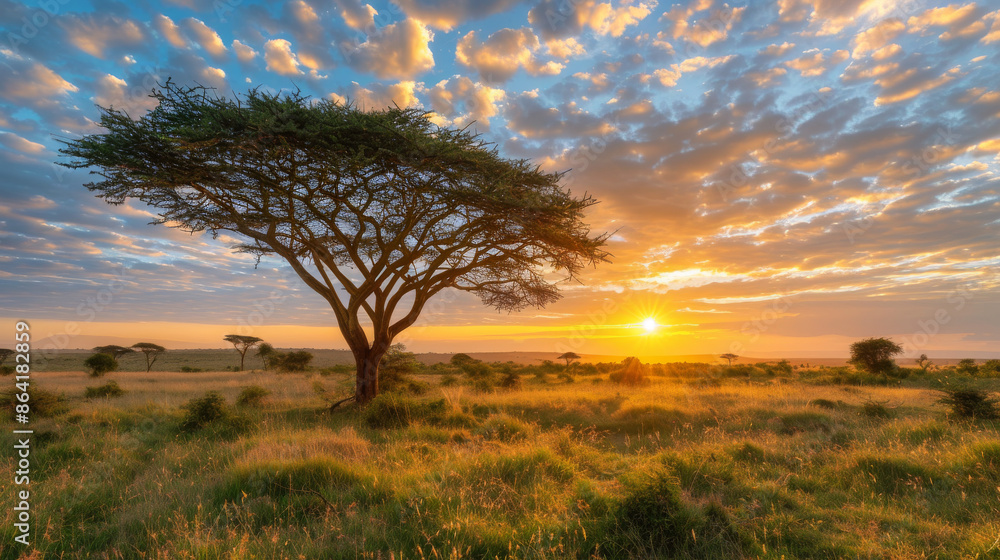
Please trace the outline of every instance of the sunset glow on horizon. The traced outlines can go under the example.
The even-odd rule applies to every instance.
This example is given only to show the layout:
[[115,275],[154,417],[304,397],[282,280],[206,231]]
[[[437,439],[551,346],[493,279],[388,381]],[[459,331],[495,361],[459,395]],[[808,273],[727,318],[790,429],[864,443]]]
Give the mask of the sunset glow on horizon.
[[[297,0],[286,3],[216,3],[222,10],[185,1],[67,6],[29,37],[0,45],[5,72],[0,89],[0,316],[6,322],[25,319],[52,348],[88,348],[105,343],[158,342],[170,348],[221,348],[226,333],[258,335],[278,347],[346,348],[330,306],[278,258],[235,253],[236,234],[190,234],[158,224],[155,210],[133,200],[114,207],[94,198],[83,185],[95,177],[57,166],[59,139],[99,133],[97,105],[120,107],[136,118],[157,104],[147,94],[158,83],[203,84],[230,98],[252,87],[275,93],[294,91],[372,109],[395,105],[425,109],[435,125],[476,131],[505,157],[530,159],[546,171],[565,173],[561,182],[577,196],[587,192],[599,201],[586,215],[593,235],[608,232],[611,259],[560,285],[562,299],[544,308],[499,314],[468,293],[445,290],[397,340],[416,352],[526,351],[648,356],[736,353],[742,356],[846,356],[852,340],[888,336],[905,346],[904,360],[923,353],[945,357],[1000,357],[1000,61],[1000,9],[985,2],[897,4],[795,0],[764,4],[703,0],[681,3],[632,0],[491,0],[480,2]],[[12,3],[3,23],[15,35],[39,8]]]

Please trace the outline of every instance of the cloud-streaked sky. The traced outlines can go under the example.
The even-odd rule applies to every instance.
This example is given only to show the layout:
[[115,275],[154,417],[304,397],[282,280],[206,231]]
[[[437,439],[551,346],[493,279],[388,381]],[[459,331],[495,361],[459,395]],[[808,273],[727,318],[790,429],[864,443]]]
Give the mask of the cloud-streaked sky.
[[[414,106],[426,109],[440,126],[471,126],[509,157],[533,159],[549,171],[566,171],[566,186],[602,201],[588,215],[594,232],[612,231],[613,263],[585,272],[583,285],[566,286],[563,300],[544,309],[499,315],[468,295],[444,294],[404,338],[413,350],[575,350],[582,353],[645,354],[737,353],[750,356],[845,355],[850,341],[869,336],[892,336],[913,352],[963,357],[1000,353],[1000,62],[1000,3],[783,0],[777,2],[536,0],[432,1],[299,0],[287,2],[169,0],[128,4],[110,0],[58,0],[29,4],[0,0],[0,317],[35,320],[36,336],[53,335],[71,349],[101,337],[156,339],[173,346],[217,347],[226,332],[255,332],[283,346],[344,347],[325,302],[298,282],[282,262],[231,253],[232,237],[195,235],[148,224],[154,216],[139,202],[111,208],[86,191],[87,174],[55,166],[59,138],[99,132],[97,105],[120,107],[136,117],[155,105],[146,94],[160,81],[207,85],[228,96],[255,86],[271,91],[299,89],[313,97],[352,101],[362,107]],[[649,316],[662,326],[650,334],[637,325]]]

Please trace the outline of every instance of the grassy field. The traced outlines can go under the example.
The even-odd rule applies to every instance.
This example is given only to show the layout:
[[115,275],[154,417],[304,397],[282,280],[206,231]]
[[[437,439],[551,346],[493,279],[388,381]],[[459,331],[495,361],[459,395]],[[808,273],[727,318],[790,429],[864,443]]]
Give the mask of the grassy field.
[[[819,385],[797,372],[772,378],[654,377],[646,387],[613,385],[604,374],[557,379],[553,374],[525,378],[520,389],[479,391],[468,385],[441,386],[442,375],[420,375],[427,388],[421,396],[385,396],[363,411],[348,405],[330,413],[320,393],[348,394],[352,380],[346,375],[213,372],[157,374],[118,372],[98,381],[76,371],[34,374],[33,387],[64,394],[68,399],[44,418],[34,415],[31,466],[32,548],[13,545],[14,495],[13,423],[5,412],[0,487],[7,502],[0,527],[0,560],[75,558],[183,559],[426,558],[1000,558],[1000,441],[997,421],[954,421],[938,401],[937,376],[913,377],[893,386]],[[228,414],[198,430],[183,429],[188,402],[214,389],[227,401]],[[116,398],[83,398],[85,388],[103,384],[114,379],[127,392]],[[261,406],[235,406],[240,391],[255,384],[271,391]],[[968,379],[963,381],[996,391],[1000,379]]]

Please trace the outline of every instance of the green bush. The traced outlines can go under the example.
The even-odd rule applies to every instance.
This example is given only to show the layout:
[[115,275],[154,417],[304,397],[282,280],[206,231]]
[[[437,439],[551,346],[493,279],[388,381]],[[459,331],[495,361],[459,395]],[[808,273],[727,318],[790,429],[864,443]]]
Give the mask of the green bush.
[[862,405],[861,412],[862,415],[870,418],[889,418],[895,416],[894,411],[886,407],[884,403],[869,400]]
[[516,372],[512,370],[505,373],[498,383],[499,386],[508,389],[521,389],[521,376]]
[[402,428],[410,425],[419,406],[418,402],[396,393],[389,392],[380,394],[370,401],[364,410],[364,420],[370,427],[379,429],[392,428]]
[[195,373],[204,372],[205,370],[201,368],[197,368],[189,366],[182,366],[180,369],[181,372],[188,373]]
[[456,385],[459,383],[459,379],[455,375],[447,374],[442,376],[440,384],[441,386],[448,387]]
[[116,397],[123,395],[126,392],[114,381],[110,381],[103,386],[89,387],[85,388],[85,398]]
[[980,364],[978,373],[980,377],[1000,377],[1000,360],[996,359],[986,360],[981,366]]
[[960,389],[944,390],[945,395],[937,402],[951,406],[951,414],[955,417],[963,419],[981,419],[985,420],[1000,418],[1000,411],[997,399],[990,397],[986,390],[970,388],[968,389]]
[[84,362],[84,366],[90,370],[89,375],[92,377],[101,377],[107,373],[112,372],[118,369],[118,363],[111,354],[98,353],[90,356]]
[[956,367],[956,371],[960,373],[974,376],[979,373],[979,368],[974,359],[963,359],[959,361]]
[[[27,404],[29,405],[29,416],[54,417],[66,412],[70,409],[65,395],[55,393],[39,388],[33,384],[28,387],[29,400]],[[22,403],[16,396],[22,392],[18,390],[8,390],[0,394],[0,406],[9,410],[13,416],[16,412],[15,406]]]
[[647,383],[646,372],[645,366],[635,357],[627,357],[621,364],[620,368],[610,374],[610,380],[616,383],[628,385],[641,385]]
[[7,376],[11,375],[15,373],[15,367],[13,366],[9,366],[3,365],[5,366],[0,366],[0,376]]
[[200,398],[193,399],[181,407],[186,413],[182,421],[181,427],[182,431],[189,432],[198,430],[212,423],[229,417],[229,412],[224,397],[216,391],[210,391]]
[[237,398],[236,405],[240,406],[257,407],[262,405],[266,397],[271,394],[271,391],[258,385],[251,385],[243,389]]
[[303,350],[285,353],[276,352],[272,357],[270,361],[271,365],[280,371],[287,372],[302,372],[306,371],[314,356],[310,352]]

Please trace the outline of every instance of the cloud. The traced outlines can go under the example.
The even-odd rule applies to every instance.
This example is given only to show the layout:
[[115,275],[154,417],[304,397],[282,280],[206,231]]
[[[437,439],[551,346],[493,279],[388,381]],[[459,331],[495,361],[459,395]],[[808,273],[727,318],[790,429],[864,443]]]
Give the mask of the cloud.
[[456,60],[461,64],[476,71],[481,78],[489,82],[503,82],[509,80],[521,66],[532,76],[559,74],[564,65],[552,61],[542,62],[535,56],[540,46],[537,36],[528,28],[515,29],[506,28],[493,33],[484,41],[479,41],[473,30],[459,40],[456,52]]
[[394,0],[395,4],[399,6],[409,16],[437,29],[448,31],[462,23],[507,11],[524,0],[455,0],[444,2],[437,0]]
[[146,44],[148,40],[146,26],[133,20],[106,14],[91,14],[85,15],[65,14],[54,20],[64,29],[68,41],[78,49],[97,58],[107,58],[113,53],[124,54],[124,50]]
[[291,43],[284,39],[273,39],[266,42],[264,49],[264,56],[266,63],[266,70],[285,76],[295,76],[303,74],[302,70],[299,67],[299,62],[295,54],[292,50]]
[[187,41],[182,35],[180,28],[166,15],[158,14],[154,20],[154,27],[159,33],[168,43],[177,48],[187,48]]
[[794,43],[785,42],[780,45],[772,44],[765,48],[759,51],[761,55],[772,57],[779,57],[783,56],[793,48],[796,47]]
[[364,31],[373,30],[375,26],[374,17],[378,14],[377,10],[369,4],[364,3],[359,0],[336,0],[335,2],[340,11],[341,17],[347,26],[358,31]]
[[0,98],[10,101],[37,102],[65,96],[70,93],[79,91],[78,87],[71,83],[43,64],[27,60],[17,56],[6,55],[8,77],[0,82]]
[[801,76],[806,77],[820,76],[833,67],[843,62],[849,57],[849,53],[845,50],[838,50],[826,57],[822,51],[816,50],[810,55],[804,55],[798,58],[783,63],[790,68],[799,71]]
[[349,64],[357,70],[371,72],[380,79],[408,79],[434,68],[434,60],[430,45],[434,37],[433,33],[417,20],[408,19],[403,21],[385,26],[368,36],[367,40],[346,54]]
[[[732,7],[726,4],[719,8],[710,11],[711,2],[694,2],[687,7],[675,6],[661,17],[659,21],[668,23],[671,29],[671,36],[675,39],[683,39],[703,48],[718,42],[726,40],[734,25],[740,22],[746,7]],[[694,15],[704,11],[709,11],[706,15],[696,18],[692,21]]]
[[193,18],[188,18],[183,22],[188,32],[193,36],[195,42],[210,55],[213,59],[222,60],[226,58],[228,51],[220,36],[215,31],[200,20]]
[[635,26],[650,14],[656,3],[652,2],[633,4],[627,1],[619,3],[617,7],[609,2],[598,3],[594,0],[583,0],[570,2],[563,0],[542,0],[529,11],[528,17],[529,21],[545,40],[558,39],[579,35],[587,26],[599,35],[609,35],[613,37],[620,37],[628,27]]
[[232,47],[239,61],[244,64],[248,64],[254,60],[258,53],[252,48],[236,39],[234,39],[232,43]]
[[663,85],[667,87],[674,87],[683,74],[694,72],[705,67],[715,67],[721,64],[728,62],[733,59],[735,55],[728,55],[721,57],[704,57],[700,56],[687,59],[678,64],[672,64],[669,69],[664,68],[655,70],[653,74],[659,81]]
[[158,105],[157,100],[148,96],[149,92],[142,88],[130,88],[126,81],[111,74],[105,74],[99,78],[94,85],[94,91],[93,102],[102,107],[123,110],[135,119]]
[[330,94],[330,98],[339,103],[351,102],[363,110],[380,109],[397,106],[401,108],[421,106],[415,93],[419,85],[412,81],[403,81],[395,84],[387,85],[376,83],[370,84],[366,88],[356,82],[352,82],[352,86],[348,88],[345,95],[334,93]]
[[36,155],[40,154],[46,150],[44,145],[28,140],[11,132],[0,131],[0,143],[8,148],[19,151],[26,154],[32,155]]
[[905,30],[906,26],[900,18],[891,18],[880,21],[877,25],[864,30],[857,34],[852,41],[853,49],[852,54],[853,58],[859,58],[870,52],[876,51],[884,47]]
[[490,118],[497,116],[499,112],[499,103],[505,99],[506,94],[504,90],[477,83],[464,76],[454,76],[446,80],[442,80],[427,92],[431,107],[435,114],[431,117],[439,126],[463,128],[473,123],[481,130],[490,130]]

